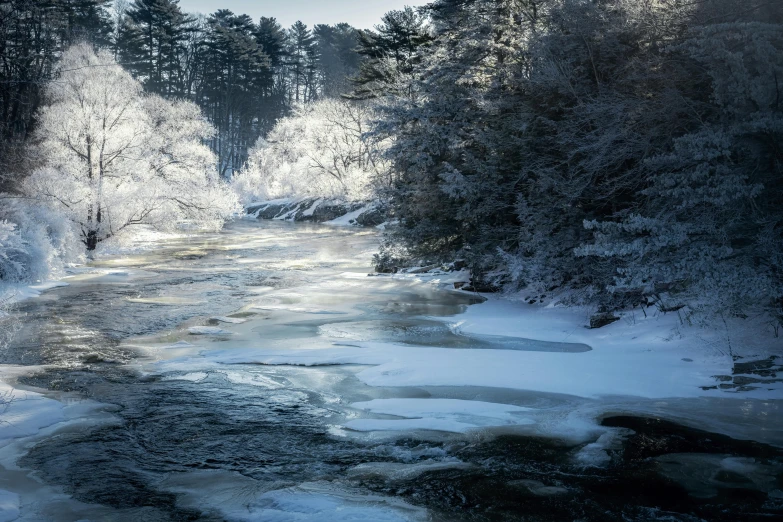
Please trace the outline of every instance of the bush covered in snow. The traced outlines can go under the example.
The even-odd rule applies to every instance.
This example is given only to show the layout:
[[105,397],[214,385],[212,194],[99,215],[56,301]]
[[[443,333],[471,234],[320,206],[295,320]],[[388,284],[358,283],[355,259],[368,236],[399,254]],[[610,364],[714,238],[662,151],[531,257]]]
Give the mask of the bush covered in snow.
[[297,108],[292,115],[279,121],[265,139],[260,139],[249,153],[249,160],[245,168],[233,178],[232,185],[243,203],[293,197],[323,197],[349,201],[365,200],[372,198],[375,185],[383,183],[388,171],[387,163],[380,157],[385,144],[366,135],[375,112],[366,102],[326,99]]
[[77,229],[87,250],[94,250],[99,242],[121,233],[133,225],[147,224],[160,228],[172,228],[184,220],[203,228],[217,229],[238,208],[236,197],[216,172],[216,157],[203,143],[214,131],[194,104],[184,101],[169,101],[154,95],[145,95],[139,82],[117,64],[110,53],[103,51],[95,52],[88,44],[78,44],[67,50],[60,61],[57,78],[46,89],[47,103],[40,112],[34,150],[40,165],[24,181],[22,188],[25,193],[65,216]]
[[44,207],[13,199],[0,194],[0,275],[0,284],[28,283],[46,279],[61,274],[65,263],[79,261],[82,253],[76,234],[70,224],[59,215]]
[[18,295],[18,287],[62,275],[65,263],[79,261],[83,254],[83,249],[79,247],[78,239],[71,225],[59,215],[44,207],[33,205],[27,202],[0,193],[0,350],[6,346],[20,325],[18,317],[10,312]]

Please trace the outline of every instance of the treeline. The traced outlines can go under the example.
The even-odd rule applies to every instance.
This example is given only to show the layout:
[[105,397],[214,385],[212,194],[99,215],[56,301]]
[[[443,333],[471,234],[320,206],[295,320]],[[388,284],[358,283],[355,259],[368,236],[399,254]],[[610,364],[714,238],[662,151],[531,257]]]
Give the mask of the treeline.
[[0,5],[0,122],[6,171],[13,165],[12,151],[18,149],[17,142],[25,139],[33,129],[36,112],[42,104],[43,89],[52,76],[56,62],[69,45],[87,40],[98,48],[109,50],[120,64],[141,81],[147,92],[168,98],[185,99],[195,102],[218,130],[209,144],[218,157],[220,174],[227,177],[245,164],[248,148],[294,106],[349,91],[349,78],[358,74],[361,56],[357,51],[359,32],[347,24],[306,26],[299,21],[286,30],[272,17],[254,21],[248,16],[221,9],[208,16],[194,16],[183,13],[176,0],[3,0]]
[[560,293],[575,302],[596,304],[608,310],[657,301],[665,310],[681,306],[737,314],[762,306],[783,321],[783,6],[780,2],[715,0],[437,0],[429,5],[431,40],[422,44],[411,69],[409,90],[382,98],[376,135],[394,137],[387,154],[393,165],[394,184],[385,194],[399,225],[392,229],[377,262],[382,269],[412,260],[431,262],[465,259],[481,283],[508,288],[527,288],[530,295]]
[[56,59],[68,45],[86,37],[109,53],[153,94],[195,102],[217,129],[207,138],[223,178],[242,171],[234,185],[242,199],[318,191],[345,196],[373,190],[389,211],[390,226],[376,264],[381,271],[411,263],[465,260],[477,284],[551,295],[609,310],[656,301],[662,309],[691,308],[738,315],[760,306],[783,322],[783,3],[756,0],[436,0],[421,10],[406,9],[387,13],[373,31],[358,31],[346,25],[282,28],[273,18],[252,19],[223,10],[198,19],[182,13],[175,0],[135,0],[129,4],[99,0],[13,0],[0,3],[2,130],[5,144],[25,137],[33,127],[43,85],[52,76]]

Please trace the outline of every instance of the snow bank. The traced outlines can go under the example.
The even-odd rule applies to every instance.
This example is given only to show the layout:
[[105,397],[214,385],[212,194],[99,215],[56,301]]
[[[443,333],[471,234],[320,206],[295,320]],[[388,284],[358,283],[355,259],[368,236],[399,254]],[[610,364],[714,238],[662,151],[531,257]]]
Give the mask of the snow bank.
[[369,204],[331,220],[323,222],[326,224],[340,226],[350,226],[357,225],[361,216],[366,213],[370,212],[376,208],[374,203]]
[[27,299],[39,297],[43,292],[57,288],[69,286],[69,284],[63,281],[46,281],[30,285],[0,285],[0,299],[5,295],[8,300],[8,304],[18,302]]
[[708,393],[700,388],[715,385],[713,376],[730,372],[730,362],[723,357],[702,357],[699,362],[686,362],[678,351],[669,350],[660,352],[632,350],[626,353],[594,347],[593,351],[578,353],[482,349],[478,350],[423,347],[388,343],[357,342],[350,345],[287,350],[259,349],[236,352],[211,353],[206,355],[222,362],[297,365],[356,364],[373,366],[358,373],[357,377],[371,386],[467,386],[496,387],[573,395],[590,398],[612,395],[628,395],[648,398],[695,397]]
[[245,212],[250,218],[261,219],[322,223],[341,226],[379,226],[384,218],[384,213],[377,201],[347,201],[340,199],[328,199],[321,197],[293,197],[266,201],[254,202],[246,205]]

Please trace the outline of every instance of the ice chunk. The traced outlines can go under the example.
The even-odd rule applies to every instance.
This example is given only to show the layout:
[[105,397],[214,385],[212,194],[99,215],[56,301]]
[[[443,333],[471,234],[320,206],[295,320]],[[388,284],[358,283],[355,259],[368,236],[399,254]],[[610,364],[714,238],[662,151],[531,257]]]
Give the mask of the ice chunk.
[[248,320],[241,318],[237,318],[221,316],[215,316],[217,317],[212,317],[211,320],[225,323],[236,324],[240,324],[245,322]]
[[18,494],[5,490],[0,490],[0,522],[10,522],[18,519],[20,512],[20,498]]
[[169,345],[162,347],[165,349],[174,349],[191,348],[196,346],[192,344],[182,340],[170,345]]
[[495,426],[524,425],[536,423],[532,419],[519,415],[533,411],[533,409],[504,404],[454,399],[377,399],[371,401],[353,403],[352,407],[369,411],[374,413],[398,416],[405,419],[354,419],[345,423],[345,427],[358,431],[393,430],[392,431],[421,429],[462,433],[472,429]]
[[188,328],[189,333],[193,335],[230,335],[233,333],[218,327],[206,326],[195,326]]

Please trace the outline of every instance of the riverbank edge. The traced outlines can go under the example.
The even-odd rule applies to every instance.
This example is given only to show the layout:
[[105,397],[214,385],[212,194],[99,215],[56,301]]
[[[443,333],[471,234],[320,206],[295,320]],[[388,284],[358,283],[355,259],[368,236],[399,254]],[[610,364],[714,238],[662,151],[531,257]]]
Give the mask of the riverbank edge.
[[318,223],[348,226],[377,227],[383,224],[385,220],[385,210],[382,204],[377,200],[355,201],[346,201],[321,197],[302,197],[298,198],[286,198],[256,202],[245,205],[245,213],[249,218]]

